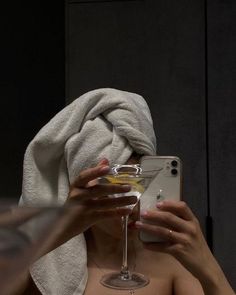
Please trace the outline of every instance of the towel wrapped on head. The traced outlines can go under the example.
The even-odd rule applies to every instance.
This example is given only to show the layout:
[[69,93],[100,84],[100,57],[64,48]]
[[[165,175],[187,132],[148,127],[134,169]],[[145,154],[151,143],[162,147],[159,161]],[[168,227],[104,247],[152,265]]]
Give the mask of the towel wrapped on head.
[[[156,142],[151,115],[148,107],[144,99],[136,94],[109,88],[92,90],[78,98],[60,112],[46,125],[42,128],[29,145],[26,151],[24,161],[22,195],[20,203],[30,205],[58,203],[63,205],[68,197],[69,185],[83,169],[96,165],[100,159],[106,157],[112,166],[115,163],[124,163],[129,159],[133,152],[143,155],[156,155]],[[31,269],[31,274],[34,281],[43,295],[68,295],[83,294],[87,278],[86,244],[82,234],[73,238],[63,245],[38,260]]]

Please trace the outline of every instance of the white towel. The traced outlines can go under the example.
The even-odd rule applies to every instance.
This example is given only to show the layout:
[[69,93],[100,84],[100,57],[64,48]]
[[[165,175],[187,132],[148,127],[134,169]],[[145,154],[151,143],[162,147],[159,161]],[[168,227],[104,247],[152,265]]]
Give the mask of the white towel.
[[[49,204],[53,202],[64,204],[68,195],[69,185],[79,173],[82,170],[96,164],[101,158],[106,157],[110,161],[111,165],[115,163],[125,163],[134,151],[140,154],[151,155],[156,154],[156,141],[150,111],[144,99],[136,94],[109,88],[92,90],[78,98],[60,112],[46,125],[42,128],[29,145],[26,151],[24,161],[22,198],[19,203],[33,205],[40,203]],[[87,273],[86,243],[82,234],[75,237],[37,261],[30,270],[33,279],[43,295],[73,295],[83,294],[86,285]]]

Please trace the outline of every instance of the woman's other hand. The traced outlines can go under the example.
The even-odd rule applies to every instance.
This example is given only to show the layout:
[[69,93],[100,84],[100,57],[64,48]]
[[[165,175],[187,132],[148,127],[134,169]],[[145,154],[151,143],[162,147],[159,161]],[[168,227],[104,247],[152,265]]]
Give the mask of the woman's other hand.
[[164,242],[146,244],[146,247],[150,249],[167,253],[172,255],[201,282],[205,292],[205,294],[224,294],[218,290],[219,288],[225,291],[225,294],[234,294],[225,277],[219,265],[212,254],[207,244],[201,229],[199,222],[185,202],[179,201],[167,201],[167,200],[157,204],[157,210],[153,211],[141,212],[141,218],[153,224],[146,224],[139,221],[136,223],[136,227],[141,230],[157,235]]

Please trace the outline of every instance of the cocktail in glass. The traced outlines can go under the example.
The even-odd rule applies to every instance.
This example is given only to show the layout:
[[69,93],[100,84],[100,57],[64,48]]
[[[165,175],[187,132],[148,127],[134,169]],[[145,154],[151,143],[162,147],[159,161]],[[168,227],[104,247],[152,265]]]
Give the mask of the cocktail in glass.
[[[142,170],[138,164],[132,165],[123,165],[116,164],[112,168],[109,174],[101,178],[100,181],[102,183],[123,184],[127,184],[131,185],[131,190],[127,193],[111,195],[112,197],[133,196],[137,196],[137,203],[127,206],[132,210],[138,202],[142,194],[145,190],[152,179],[152,175],[142,174]],[[122,264],[120,272],[109,273],[103,276],[100,281],[104,286],[115,289],[129,289],[127,290],[140,288],[145,286],[149,283],[149,279],[142,274],[134,272],[129,271],[127,260],[127,227],[129,215],[121,216],[122,222],[123,244],[123,255]]]

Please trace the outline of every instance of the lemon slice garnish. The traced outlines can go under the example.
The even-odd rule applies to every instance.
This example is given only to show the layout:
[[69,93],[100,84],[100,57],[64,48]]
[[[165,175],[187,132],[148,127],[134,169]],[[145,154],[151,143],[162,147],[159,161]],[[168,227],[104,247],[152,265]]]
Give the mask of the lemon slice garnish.
[[132,186],[132,189],[130,190],[134,191],[134,190],[139,192],[142,193],[144,192],[144,187],[138,182],[141,182],[142,178],[143,177],[136,176],[138,177],[131,177],[130,174],[127,174],[123,173],[125,174],[115,175],[117,176],[111,175],[107,175],[105,178],[112,184],[128,184]]

